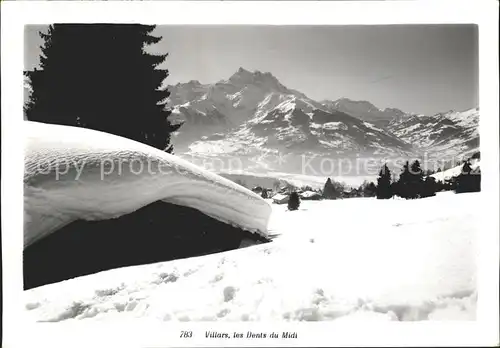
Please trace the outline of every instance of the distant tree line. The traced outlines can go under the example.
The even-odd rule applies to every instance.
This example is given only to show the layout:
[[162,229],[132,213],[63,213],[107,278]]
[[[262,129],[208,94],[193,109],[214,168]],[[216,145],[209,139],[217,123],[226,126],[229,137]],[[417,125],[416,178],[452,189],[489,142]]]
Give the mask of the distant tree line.
[[434,196],[438,190],[438,186],[435,178],[428,172],[424,172],[421,168],[420,162],[416,160],[410,164],[408,160],[404,165],[397,181],[392,180],[391,172],[385,163],[379,173],[377,189],[377,199],[386,199],[398,196],[407,199],[425,198],[426,197]]
[[[350,195],[346,195],[345,186],[328,178],[323,188],[322,193],[324,199],[335,199],[349,197],[375,197],[378,199],[389,199],[396,196],[407,199],[415,199],[435,196],[437,192],[446,191],[454,191],[455,193],[474,192],[480,191],[481,173],[480,168],[472,169],[471,160],[480,159],[480,153],[476,152],[468,159],[461,161],[461,170],[459,175],[442,180],[438,180],[432,175],[443,171],[439,168],[435,171],[430,169],[424,170],[418,160],[412,162],[406,161],[397,179],[385,163],[381,168],[376,183],[366,181],[356,189],[352,190]],[[450,164],[453,161],[449,161],[443,167],[447,170],[453,168]]]
[[[290,210],[295,210],[299,207],[302,193],[310,191],[318,193],[313,199],[326,199],[331,200],[358,197],[375,197],[379,199],[389,199],[397,196],[406,199],[417,199],[435,196],[437,192],[446,191],[453,191],[457,193],[480,191],[481,173],[478,165],[474,170],[471,161],[481,158],[478,152],[471,157],[462,161],[461,171],[458,175],[436,181],[435,174],[442,172],[439,167],[436,171],[422,169],[420,161],[416,160],[412,162],[406,160],[398,176],[392,173],[386,163],[381,167],[376,183],[366,180],[358,187],[349,187],[344,183],[336,181],[328,177],[322,189],[315,189],[307,185],[299,187],[285,181],[281,182],[277,181],[273,182],[273,189],[268,189],[258,186],[251,189],[263,198],[272,198],[275,193],[280,193],[289,197],[288,204]],[[241,185],[246,185],[240,180],[234,180]]]
[[392,179],[391,172],[385,163],[381,169],[377,181],[377,199],[387,199],[396,196],[407,199],[415,199],[435,196],[436,192],[445,191],[454,191],[455,193],[474,192],[480,191],[481,173],[480,168],[472,169],[471,163],[471,159],[479,157],[473,157],[469,159],[464,160],[459,175],[446,179],[438,181],[431,175],[435,173],[422,170],[420,162],[417,159],[410,164],[408,160],[404,165],[397,181]]

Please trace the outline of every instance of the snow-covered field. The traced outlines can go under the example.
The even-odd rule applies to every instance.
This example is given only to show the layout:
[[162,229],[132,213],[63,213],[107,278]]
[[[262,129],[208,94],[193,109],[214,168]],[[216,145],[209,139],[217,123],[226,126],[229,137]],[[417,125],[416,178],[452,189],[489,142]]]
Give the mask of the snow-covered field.
[[345,320],[474,320],[476,307],[476,237],[479,221],[478,212],[480,193],[456,194],[445,192],[435,197],[411,201],[364,198],[330,201],[303,201],[298,211],[288,212],[285,205],[274,205],[269,229],[280,235],[271,243],[200,257],[112,270],[34,289],[24,292],[25,314],[33,321],[49,321],[54,322],[71,320],[124,321],[134,318],[163,321],[248,321],[271,320],[294,321]]

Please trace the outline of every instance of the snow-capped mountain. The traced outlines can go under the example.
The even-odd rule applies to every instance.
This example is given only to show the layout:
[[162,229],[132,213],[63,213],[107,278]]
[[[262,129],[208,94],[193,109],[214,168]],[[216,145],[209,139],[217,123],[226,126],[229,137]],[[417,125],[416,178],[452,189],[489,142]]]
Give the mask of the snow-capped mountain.
[[460,112],[452,111],[431,116],[415,115],[396,108],[381,109],[367,101],[356,101],[346,98],[318,102],[298,91],[285,87],[272,73],[252,72],[241,68],[228,79],[212,84],[205,84],[195,81],[168,87],[171,92],[170,103],[174,116],[185,122],[174,138],[177,153],[192,159],[209,158],[229,159],[235,157],[245,162],[244,167],[253,163],[265,163],[279,155],[281,161],[305,154],[323,157],[361,157],[374,156],[387,158],[397,156],[421,156],[425,153],[430,159],[462,155],[478,147],[478,108]]
[[458,156],[476,149],[479,147],[479,108],[473,108],[468,110],[458,112],[453,110],[431,116],[414,116],[402,121],[394,121],[390,123],[387,129],[403,141],[413,144],[413,146],[423,152],[427,152],[430,157],[451,157]]
[[[451,111],[430,116],[417,115],[394,108],[379,108],[368,101],[357,101],[346,98],[335,100],[317,101],[296,90],[288,88],[269,72],[251,71],[240,68],[230,78],[211,84],[204,84],[194,80],[167,87],[171,93],[167,106],[172,110],[174,120],[183,121],[183,126],[172,136],[176,153],[190,160],[213,158],[229,159],[235,157],[249,165],[269,162],[269,157],[281,160],[304,154],[329,157],[366,157],[421,156],[425,153],[430,158],[457,157],[477,149],[479,143],[478,124],[479,112],[477,108],[459,112]],[[25,79],[25,102],[29,99],[30,87]],[[290,168],[281,167],[280,172]]]
[[319,103],[309,99],[304,95],[284,86],[271,74],[258,71],[250,72],[241,68],[227,80],[222,80],[214,84],[202,84],[198,81],[193,81],[168,87],[171,93],[170,103],[174,117],[185,122],[176,140],[178,146],[188,145],[192,142],[205,136],[220,132],[225,132],[232,130],[254,117],[259,117],[279,104],[284,96],[294,96],[307,100],[305,104],[311,104],[310,109],[322,107]]
[[328,111],[340,111],[360,119],[374,124],[380,127],[385,127],[391,122],[403,121],[412,115],[396,108],[390,108],[380,109],[368,101],[355,101],[345,97],[334,101],[326,100],[321,103],[326,107]]
[[323,155],[370,154],[391,155],[411,152],[412,147],[389,132],[368,122],[338,110],[333,109],[281,84],[271,73],[253,72],[241,68],[228,79],[212,84],[203,84],[195,81],[168,87],[171,92],[170,103],[174,116],[185,122],[174,140],[178,152],[190,156],[245,156],[262,160],[270,153],[279,153],[285,156],[292,156],[305,153]]
[[[241,126],[225,135],[215,134],[193,144],[190,148],[199,152],[209,148],[212,153],[218,150],[224,153],[233,152],[240,154],[245,154],[253,148],[278,150],[283,153],[305,153],[310,152],[335,154],[368,152],[373,153],[379,153],[393,151],[405,152],[411,150],[410,146],[382,129],[341,112],[330,113],[315,107],[302,98],[271,94],[259,108],[254,117],[245,122]],[[277,104],[274,108],[263,107],[263,104]],[[228,147],[218,145],[232,145]]]

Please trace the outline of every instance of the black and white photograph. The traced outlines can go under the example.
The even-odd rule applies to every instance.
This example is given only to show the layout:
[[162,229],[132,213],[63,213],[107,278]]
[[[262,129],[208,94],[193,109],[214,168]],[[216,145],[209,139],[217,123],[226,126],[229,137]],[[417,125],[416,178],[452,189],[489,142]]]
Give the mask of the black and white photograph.
[[[17,135],[23,142],[22,318],[29,324],[79,324],[184,323],[275,323],[322,322],[346,323],[425,322],[474,322],[478,321],[480,235],[493,232],[484,222],[487,187],[482,179],[484,119],[499,116],[484,113],[479,99],[479,25],[472,23],[301,25],[170,24],[159,22],[56,22],[24,24],[23,98],[22,119]],[[264,345],[275,339],[291,345],[301,332],[274,330],[271,324],[268,330],[207,328],[194,334],[227,342]],[[189,340],[193,334],[188,324],[180,337]]]

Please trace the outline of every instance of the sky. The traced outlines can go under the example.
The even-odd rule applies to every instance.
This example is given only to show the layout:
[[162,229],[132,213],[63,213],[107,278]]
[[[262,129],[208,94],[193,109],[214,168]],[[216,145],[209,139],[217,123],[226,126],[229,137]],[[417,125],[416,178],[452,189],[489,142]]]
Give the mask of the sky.
[[[460,111],[478,106],[478,37],[477,27],[473,25],[395,25],[373,26],[175,26],[161,25],[152,34],[163,37],[160,42],[148,48],[149,52],[170,54],[161,67],[169,70],[170,74],[166,81],[167,85],[197,80],[203,83],[214,83],[223,79],[227,79],[241,67],[251,71],[271,72],[286,86],[297,90],[316,100],[328,99],[333,100],[344,97],[356,100],[367,100],[380,108],[395,107],[404,111],[429,115],[450,110]],[[26,28],[25,49],[25,67],[31,69],[38,64],[39,48],[42,42],[37,33],[41,26],[30,26]]]

